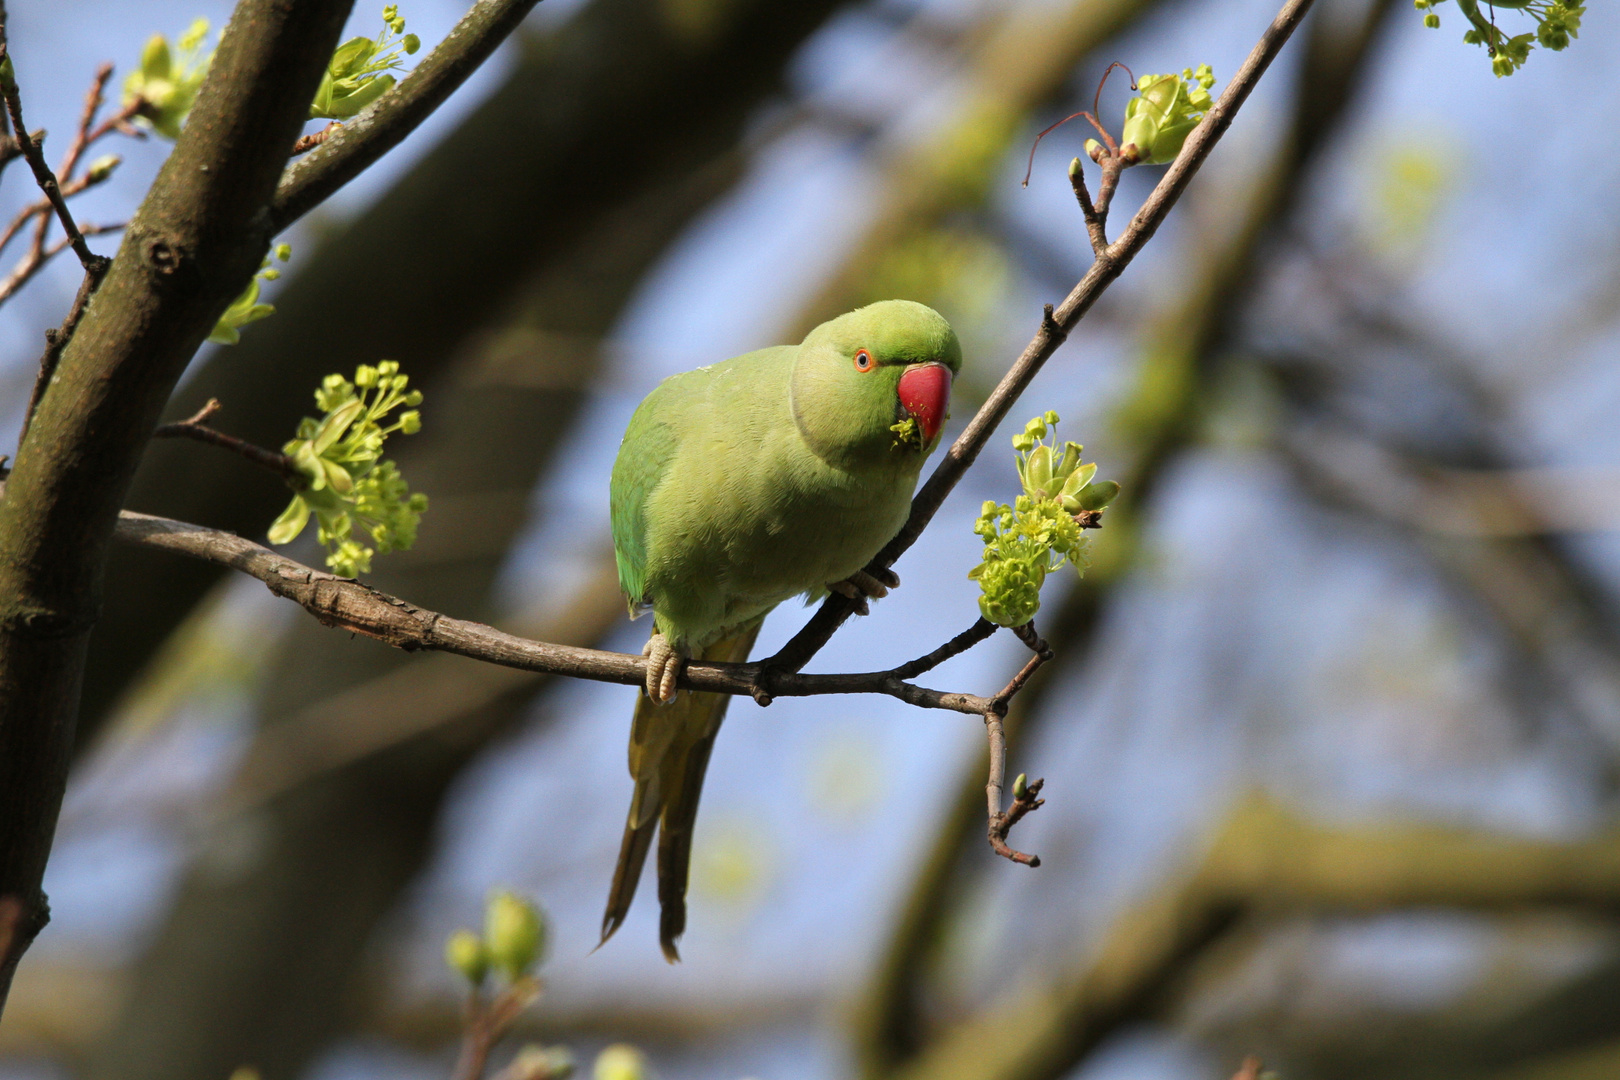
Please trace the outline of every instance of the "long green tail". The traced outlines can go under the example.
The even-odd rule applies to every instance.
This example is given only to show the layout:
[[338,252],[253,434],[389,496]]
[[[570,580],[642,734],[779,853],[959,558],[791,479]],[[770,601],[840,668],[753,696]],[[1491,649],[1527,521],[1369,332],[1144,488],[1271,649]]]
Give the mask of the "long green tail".
[[[680,690],[671,703],[658,707],[643,692],[636,703],[629,748],[629,771],[636,785],[602,924],[603,943],[620,927],[632,903],[656,826],[659,832],[658,891],[661,909],[660,940],[665,957],[671,964],[680,960],[676,942],[686,927],[685,899],[694,824],[706,769],[716,734],[721,726],[731,695]],[[714,662],[744,662],[759,632],[758,623],[710,645],[697,658]]]

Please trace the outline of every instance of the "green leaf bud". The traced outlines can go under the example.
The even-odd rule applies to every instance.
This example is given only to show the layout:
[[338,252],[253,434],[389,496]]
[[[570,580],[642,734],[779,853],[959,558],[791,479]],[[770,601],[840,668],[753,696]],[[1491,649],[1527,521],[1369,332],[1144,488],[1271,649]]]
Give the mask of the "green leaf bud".
[[1088,511],[1097,511],[1103,509],[1112,502],[1119,492],[1121,486],[1115,481],[1099,481],[1086,486],[1077,496],[1081,509]]
[[600,1052],[595,1061],[593,1069],[593,1080],[649,1080],[650,1072],[645,1056],[636,1047],[621,1043],[609,1046]]
[[144,48],[140,60],[140,73],[149,81],[168,80],[171,74],[172,64],[171,52],[167,41],[160,33],[152,37]]
[[1084,150],[1086,154],[1094,163],[1101,164],[1105,153],[1105,147],[1097,140],[1088,138],[1084,144]]
[[1021,773],[1015,779],[1012,786],[1012,792],[1014,799],[1022,800],[1027,797],[1028,793],[1027,778],[1027,774]]
[[1082,166],[1080,157],[1074,157],[1071,162],[1068,169],[1068,174],[1072,180],[1082,175]]
[[453,932],[446,941],[445,958],[449,967],[463,977],[474,987],[481,985],[486,977],[490,966],[488,953],[482,940],[473,931],[463,929]]
[[94,159],[86,169],[86,182],[93,184],[106,180],[121,163],[122,159],[118,154],[107,154]]
[[545,927],[538,910],[526,900],[509,891],[497,891],[491,895],[486,908],[485,943],[493,967],[514,982],[527,973],[541,958],[545,944]]
[[573,1075],[577,1064],[572,1052],[564,1046],[545,1047],[529,1044],[520,1049],[512,1061],[499,1075],[506,1080],[562,1080]]
[[270,543],[280,545],[289,543],[301,534],[307,524],[310,514],[310,507],[302,496],[295,496],[288,506],[270,527],[268,531],[268,539]]

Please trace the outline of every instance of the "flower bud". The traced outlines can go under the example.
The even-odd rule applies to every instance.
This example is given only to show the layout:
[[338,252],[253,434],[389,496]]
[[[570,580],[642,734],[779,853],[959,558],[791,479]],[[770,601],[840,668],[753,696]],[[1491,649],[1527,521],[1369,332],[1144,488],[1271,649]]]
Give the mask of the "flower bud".
[[621,1043],[608,1046],[597,1056],[593,1070],[593,1080],[647,1080],[649,1073],[648,1065],[643,1054],[633,1046]]
[[574,1073],[576,1065],[572,1052],[564,1046],[544,1047],[530,1044],[523,1047],[500,1075],[508,1080],[563,1080]]
[[470,930],[461,929],[450,935],[446,942],[445,957],[448,966],[462,976],[474,987],[481,985],[489,970],[489,956],[482,940]]
[[93,184],[106,180],[121,163],[122,159],[119,155],[111,154],[101,156],[93,160],[87,168],[86,177],[87,182]]
[[491,964],[511,981],[520,978],[537,963],[543,953],[545,942],[545,929],[537,909],[526,900],[509,891],[496,891],[490,898],[486,909],[485,942]]
[[1120,485],[1113,481],[1099,481],[1089,485],[1079,492],[1077,497],[1082,509],[1089,511],[1101,510],[1111,503],[1120,491]]

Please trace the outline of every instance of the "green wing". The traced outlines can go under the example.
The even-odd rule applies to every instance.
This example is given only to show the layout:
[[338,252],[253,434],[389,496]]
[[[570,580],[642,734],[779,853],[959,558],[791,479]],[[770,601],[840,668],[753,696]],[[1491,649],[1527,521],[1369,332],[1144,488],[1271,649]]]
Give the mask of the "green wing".
[[667,415],[671,388],[667,381],[652,392],[636,410],[628,426],[613,467],[610,486],[611,529],[620,584],[634,617],[646,609],[647,533],[645,507],[648,497],[663,477],[680,441]]

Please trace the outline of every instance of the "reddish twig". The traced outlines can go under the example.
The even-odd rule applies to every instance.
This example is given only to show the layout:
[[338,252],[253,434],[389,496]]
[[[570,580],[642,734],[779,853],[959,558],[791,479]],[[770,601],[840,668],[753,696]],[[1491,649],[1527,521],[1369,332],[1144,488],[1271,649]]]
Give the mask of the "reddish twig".
[[461,1048],[453,1074],[454,1080],[479,1080],[483,1077],[491,1050],[525,1008],[535,1000],[541,991],[541,984],[533,977],[523,977],[486,1001],[480,989],[470,991],[467,1003]]
[[1252,1054],[1245,1057],[1238,1070],[1231,1080],[1256,1080],[1260,1077],[1263,1064],[1260,1058]]
[[991,847],[998,855],[1033,868],[1040,865],[1039,857],[1013,849],[1005,842],[1012,827],[1027,814],[1045,803],[1038,796],[1045,780],[1037,780],[1026,786],[1015,782],[1012,806],[1004,812],[1001,808],[1006,752],[1004,720],[1009,703],[1039,667],[1054,657],[1054,653],[1029,622],[1012,630],[1035,654],[992,701],[984,714],[989,750],[989,772],[986,789],[988,815],[987,837]]
[[113,72],[113,64],[105,62],[98,67],[93,78],[91,87],[87,94],[75,136],[57,173],[65,182],[72,177],[80,158],[91,142],[91,133],[95,118],[103,104],[105,87]]
[[[29,252],[0,284],[0,303],[7,301],[41,270],[54,257],[71,246],[71,238],[64,237],[49,247],[44,244],[45,225],[49,218],[42,216]],[[126,226],[126,221],[104,226],[89,224],[80,227],[81,235],[88,237],[120,230]]]
[[222,407],[216,398],[211,400],[189,420],[157,426],[153,434],[153,438],[188,438],[228,450],[256,464],[275,472],[295,488],[302,488],[308,480],[290,455],[266,449],[206,426],[203,421]]
[[[3,82],[0,88],[20,151],[30,167],[38,184],[49,200],[86,273],[98,282],[105,272],[110,260],[91,251],[73,218],[56,177],[45,161],[40,144],[29,136],[21,113],[20,96],[15,79]],[[9,58],[7,43],[0,41],[0,64]],[[43,246],[43,228],[36,235],[36,249]]]

